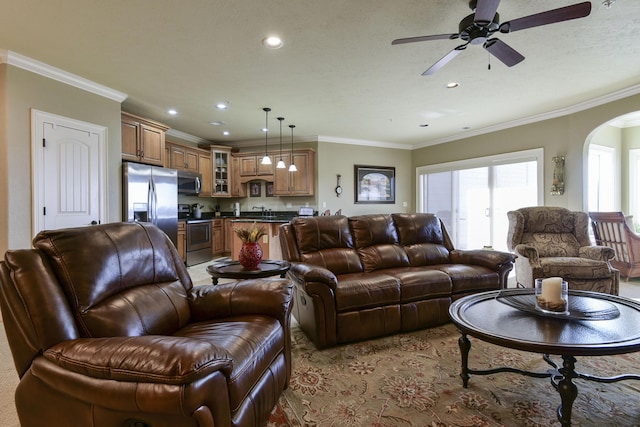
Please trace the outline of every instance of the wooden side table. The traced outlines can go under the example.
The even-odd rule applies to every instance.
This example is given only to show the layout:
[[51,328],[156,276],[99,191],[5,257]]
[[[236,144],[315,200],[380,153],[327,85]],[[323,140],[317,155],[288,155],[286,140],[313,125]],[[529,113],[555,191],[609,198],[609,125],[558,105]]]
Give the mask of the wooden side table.
[[278,275],[283,278],[290,267],[290,262],[282,260],[264,260],[259,264],[257,269],[247,270],[237,261],[232,261],[212,264],[206,267],[206,271],[211,275],[213,284],[217,286],[219,278],[240,279],[245,279],[260,278]]

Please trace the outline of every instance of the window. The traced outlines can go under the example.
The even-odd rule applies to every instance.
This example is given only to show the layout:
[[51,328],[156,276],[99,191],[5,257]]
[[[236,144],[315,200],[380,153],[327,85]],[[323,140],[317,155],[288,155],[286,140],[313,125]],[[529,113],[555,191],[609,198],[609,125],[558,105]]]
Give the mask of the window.
[[417,168],[417,189],[418,211],[434,213],[443,220],[456,248],[465,249],[474,249],[490,246],[498,250],[507,251],[506,243],[508,228],[507,212],[521,207],[540,205],[543,199],[542,185],[543,149],[537,149],[519,152]]
[[615,148],[594,144],[589,144],[588,167],[588,210],[597,212],[616,211],[620,210],[619,196],[620,192],[615,189],[619,188],[616,184],[616,177],[618,173],[616,170],[616,152]]

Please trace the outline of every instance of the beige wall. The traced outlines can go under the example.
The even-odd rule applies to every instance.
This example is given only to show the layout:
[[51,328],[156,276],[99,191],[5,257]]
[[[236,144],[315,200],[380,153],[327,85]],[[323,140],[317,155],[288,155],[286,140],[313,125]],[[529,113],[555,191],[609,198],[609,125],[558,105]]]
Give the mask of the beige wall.
[[[318,190],[317,199],[320,212],[330,208],[332,215],[337,209],[342,209],[342,213],[349,216],[368,213],[381,213],[404,212],[411,210],[413,203],[412,185],[414,172],[411,166],[411,151],[358,145],[351,145],[332,143],[319,141],[318,146]],[[354,199],[355,188],[354,167],[356,165],[383,166],[395,166],[396,180],[396,204],[355,204]],[[336,197],[335,189],[337,181],[337,174],[341,174],[343,192],[340,197]],[[407,202],[407,207],[403,207],[403,202]],[[326,202],[326,209],[322,206]]]
[[3,135],[0,139],[0,158],[11,159],[4,166],[0,185],[6,185],[6,191],[0,194],[1,205],[0,222],[2,237],[0,241],[0,254],[9,249],[30,247],[32,236],[31,213],[32,209],[31,196],[31,110],[34,109],[107,127],[108,140],[107,145],[108,215],[107,222],[119,221],[121,217],[120,176],[121,156],[120,131],[120,103],[6,64],[0,64],[0,83],[4,90],[0,95],[0,100],[6,109],[3,115],[5,123]]
[[[575,210],[585,210],[583,175],[586,168],[587,145],[598,127],[615,118],[631,112],[640,111],[640,95],[634,95],[626,98],[565,116],[516,127],[434,146],[422,148],[414,151],[412,169],[417,167],[473,158],[544,147],[544,171],[545,205],[560,206]],[[561,196],[553,196],[549,194],[553,172],[551,157],[565,155],[565,194]]]

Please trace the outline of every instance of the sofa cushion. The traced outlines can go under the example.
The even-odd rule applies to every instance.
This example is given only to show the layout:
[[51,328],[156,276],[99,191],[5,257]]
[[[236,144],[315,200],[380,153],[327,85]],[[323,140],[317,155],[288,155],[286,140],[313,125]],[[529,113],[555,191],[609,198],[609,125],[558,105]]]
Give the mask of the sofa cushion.
[[594,260],[585,258],[565,257],[546,257],[540,259],[540,264],[544,277],[562,277],[566,279],[603,279],[611,277],[611,271],[607,262],[605,261]]
[[537,249],[539,257],[579,257],[580,244],[573,233],[531,233],[523,232],[522,237],[521,244],[533,246]]
[[363,268],[359,257],[354,248],[354,244],[347,217],[343,216],[324,216],[320,217],[296,217],[291,222],[291,226],[294,230],[295,238],[302,262],[317,265],[328,269],[337,275],[341,274],[362,272]]
[[352,233],[356,249],[379,244],[388,244],[393,245],[399,243],[398,236],[391,215],[385,214],[370,214],[351,217],[347,220]]
[[439,218],[432,214],[391,214],[396,228],[400,244],[407,246],[419,243],[433,243],[443,245],[444,239],[442,227]]
[[496,271],[485,267],[475,265],[455,264],[445,264],[437,266],[427,267],[439,270],[446,273],[451,279],[452,285],[452,295],[473,293],[496,289],[496,285],[500,280],[499,275]]
[[375,272],[371,273],[366,273],[345,274],[338,277],[338,285],[335,292],[336,311],[341,312],[364,309],[374,307],[379,307],[391,304],[399,304],[401,295],[400,284],[397,278],[384,274]]
[[411,302],[435,298],[450,297],[452,290],[452,283],[450,277],[445,272],[433,269],[427,269],[420,267],[407,267],[403,268],[387,269],[380,272],[397,278],[400,282],[401,296],[401,303]]
[[398,267],[408,267],[410,264],[409,259],[406,252],[402,246],[395,244],[377,244],[359,249],[358,252],[365,272],[370,272],[383,269]]

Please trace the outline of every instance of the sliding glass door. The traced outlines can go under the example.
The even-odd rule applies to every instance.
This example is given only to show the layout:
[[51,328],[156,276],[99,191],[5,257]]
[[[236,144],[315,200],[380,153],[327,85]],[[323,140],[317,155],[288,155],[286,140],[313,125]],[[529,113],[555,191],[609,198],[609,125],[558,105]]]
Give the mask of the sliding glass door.
[[418,211],[434,213],[443,220],[456,248],[465,249],[473,249],[482,248],[486,246],[505,251],[508,228],[507,211],[522,207],[539,205],[542,198],[542,150],[527,150],[529,151],[418,168],[417,172],[418,180]]

